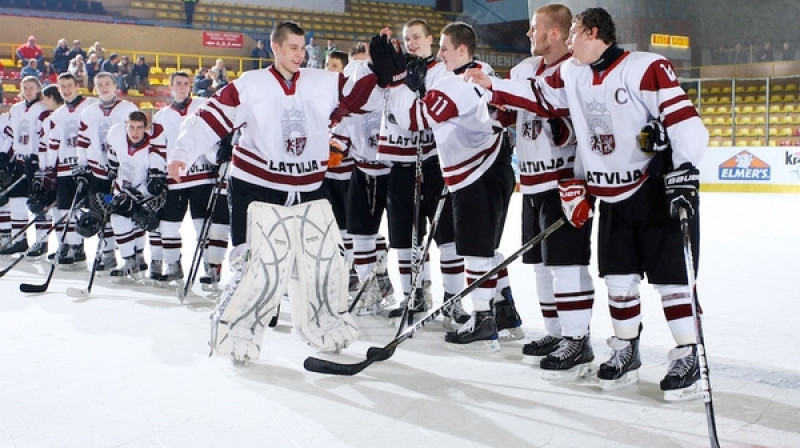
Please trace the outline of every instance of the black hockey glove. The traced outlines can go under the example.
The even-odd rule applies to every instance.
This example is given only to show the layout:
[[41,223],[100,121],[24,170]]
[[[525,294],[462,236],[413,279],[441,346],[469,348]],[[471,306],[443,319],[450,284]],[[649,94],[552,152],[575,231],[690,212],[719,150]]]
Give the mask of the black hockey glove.
[[9,167],[9,163],[11,162],[10,157],[8,153],[0,152],[0,171],[8,171]]
[[218,148],[216,155],[216,161],[217,165],[221,165],[223,163],[228,162],[232,160],[232,155],[233,147],[232,143],[233,133],[229,133],[226,137],[219,141]]
[[57,176],[55,168],[45,169],[46,170],[36,171],[34,175],[33,175],[31,183],[32,193],[55,192],[57,184]]
[[27,178],[31,180],[35,178],[40,169],[39,158],[37,154],[32,154],[25,158],[25,171]]
[[407,74],[405,80],[405,84],[413,91],[417,92],[421,98],[426,92],[425,79],[427,72],[427,63],[425,59],[417,56],[409,55],[407,58]]
[[685,210],[687,219],[691,220],[696,213],[699,203],[698,188],[699,190],[699,170],[690,163],[686,162],[677,169],[664,175],[665,189],[665,194],[670,216],[674,219],[680,219],[680,211]]
[[112,212],[121,216],[130,218],[133,215],[134,209],[136,206],[136,202],[133,196],[126,192],[121,192],[115,195],[110,204]]
[[89,207],[94,211],[104,216],[108,215],[114,211],[112,203],[114,198],[111,194],[98,192],[89,197]]
[[48,209],[51,204],[53,204],[56,198],[55,191],[44,191],[32,193],[26,201],[27,206],[31,213],[38,216],[44,214]]
[[87,165],[75,165],[72,169],[72,173],[73,179],[77,185],[84,184],[84,191],[86,191],[90,183],[90,179],[92,175]]
[[641,130],[639,136],[639,145],[641,150],[647,153],[653,153],[667,150],[670,146],[670,142],[663,124],[658,119],[651,119]]
[[557,147],[562,147],[575,144],[577,142],[571,120],[566,117],[561,118],[551,118],[547,120],[551,130],[553,144]]
[[151,195],[156,196],[161,195],[167,188],[167,184],[166,173],[156,169],[151,169],[148,171],[147,186],[147,190]]
[[370,42],[369,51],[372,62],[369,66],[373,72],[377,75],[377,82],[380,87],[397,86],[403,83],[407,72],[406,61],[404,55],[396,50],[386,35],[375,35]]

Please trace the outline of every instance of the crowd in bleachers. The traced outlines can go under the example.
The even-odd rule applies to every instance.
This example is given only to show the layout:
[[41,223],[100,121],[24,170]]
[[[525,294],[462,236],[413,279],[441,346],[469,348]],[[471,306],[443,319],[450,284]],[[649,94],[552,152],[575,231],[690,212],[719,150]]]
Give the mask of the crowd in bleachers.
[[777,48],[769,41],[747,44],[737,43],[732,47],[728,47],[724,44],[721,44],[711,52],[711,64],[716,65],[737,64],[760,63],[782,61],[790,61],[798,59],[795,47],[791,41],[786,40]]

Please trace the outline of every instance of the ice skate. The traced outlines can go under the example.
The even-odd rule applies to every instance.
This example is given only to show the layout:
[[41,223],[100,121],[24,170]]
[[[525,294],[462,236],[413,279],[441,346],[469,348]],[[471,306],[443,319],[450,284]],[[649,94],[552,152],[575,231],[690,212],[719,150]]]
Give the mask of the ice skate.
[[692,344],[679,346],[670,350],[668,356],[671,362],[668,372],[664,378],[660,381],[660,387],[664,394],[664,401],[685,401],[702,397],[702,393],[698,360],[697,345]]
[[348,290],[351,296],[351,297],[356,295],[359,289],[360,284],[357,273],[354,267],[351,267],[349,273],[349,277]]
[[478,353],[492,353],[500,350],[498,338],[496,321],[491,310],[489,311],[482,311],[474,313],[467,322],[456,331],[445,333],[445,347],[451,350],[456,351]]
[[641,365],[639,350],[639,336],[631,340],[624,340],[613,336],[608,339],[608,344],[612,349],[612,353],[610,359],[599,366],[598,373],[599,382],[601,390],[615,390],[635,383],[639,381],[639,374],[638,370]]
[[499,338],[502,341],[511,341],[524,339],[525,335],[521,327],[522,323],[521,318],[515,307],[510,287],[506,287],[501,292],[503,299],[502,301],[495,300],[494,304]]
[[394,294],[394,289],[390,278],[387,272],[384,272],[376,274],[376,280],[380,289],[382,299],[384,306],[390,306],[395,303]]
[[[359,300],[354,311],[357,316],[375,315],[383,311],[384,309],[382,294],[381,290],[376,278],[368,284],[358,300]],[[355,300],[355,296],[353,296],[353,300]]]
[[523,357],[523,363],[534,365],[540,363],[540,357],[546,356],[555,351],[558,347],[562,338],[549,335],[547,335],[542,338],[530,342],[524,345],[522,349]]
[[[449,331],[456,331],[470,319],[471,315],[464,310],[464,309],[460,299],[452,304],[444,307],[442,311],[443,321],[443,327]],[[444,294],[443,302],[446,302],[451,299],[454,295],[446,292]]]
[[[182,293],[185,284],[184,279],[184,275],[180,261],[175,263],[171,263],[166,266],[165,274],[161,275],[158,281],[158,286],[165,288],[178,290]],[[182,300],[182,295],[178,298]]]
[[101,277],[108,276],[111,271],[117,267],[117,262],[116,258],[115,251],[112,250],[108,251],[104,251],[100,259],[95,261],[97,264],[96,270],[96,274]]
[[72,257],[73,263],[69,265],[65,265],[62,269],[69,270],[77,270],[86,268],[87,264],[86,261],[87,259],[83,244],[82,243],[77,245],[70,245],[70,254]]
[[38,241],[32,245],[25,254],[26,258],[30,261],[40,260],[47,254],[48,250],[48,245],[47,241]]
[[201,289],[206,292],[210,292],[219,294],[221,291],[219,284],[221,278],[222,264],[210,264],[206,263],[205,268],[206,274],[200,277],[199,281],[201,285]]
[[4,230],[0,231],[0,250],[2,250],[10,243],[11,239],[11,231],[9,230]]
[[544,371],[542,375],[543,379],[552,380],[572,379],[585,377],[589,375],[593,370],[591,363],[594,359],[592,347],[588,335],[578,338],[572,338],[566,337],[562,339],[554,351],[540,360],[540,368]]
[[[427,312],[428,308],[424,295],[424,289],[417,289],[415,292],[415,298],[412,302],[412,306],[409,310],[410,314]],[[398,307],[389,311],[388,316],[393,321],[402,317],[405,308],[409,307],[409,299],[407,296],[400,304]]]
[[140,269],[140,264],[137,260],[137,257],[135,255],[124,258],[122,267],[110,271],[110,276],[113,283],[122,284],[127,284],[138,283],[142,280],[143,275]]
[[73,270],[71,265],[74,264],[74,258],[70,246],[66,244],[61,244],[56,252],[53,254],[48,255],[48,260],[56,264],[59,269],[66,270]]
[[0,256],[4,258],[16,258],[15,256],[18,254],[25,254],[29,249],[27,241],[23,238],[12,243],[7,245],[2,249],[0,251]]
[[148,270],[149,266],[146,261],[144,257],[144,254],[142,249],[137,249],[136,252],[136,259],[139,266],[139,271],[143,272]]
[[159,286],[157,284],[160,280],[162,275],[163,269],[163,260],[152,260],[150,267],[149,278],[155,286]]

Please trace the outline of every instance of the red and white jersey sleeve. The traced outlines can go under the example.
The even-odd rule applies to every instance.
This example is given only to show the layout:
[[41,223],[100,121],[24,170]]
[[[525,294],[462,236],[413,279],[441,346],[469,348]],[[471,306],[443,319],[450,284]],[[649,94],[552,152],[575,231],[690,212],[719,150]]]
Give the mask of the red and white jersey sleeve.
[[44,120],[50,112],[41,101],[38,101],[28,107],[24,100],[13,105],[9,112],[9,121],[4,130],[7,138],[3,148],[6,152],[13,151],[14,158],[19,161],[32,154],[38,154],[39,148],[39,141]]
[[[190,98],[184,108],[178,108],[170,105],[163,108],[156,113],[153,119],[154,124],[163,126],[166,143],[166,149],[167,159],[175,151],[177,139],[182,121],[191,116],[207,101],[203,98]],[[204,155],[200,155],[178,182],[171,178],[168,179],[168,186],[170,190],[183,189],[205,184],[212,184],[216,182],[215,165]]]
[[366,173],[372,176],[387,175],[391,169],[391,163],[387,161],[377,161],[378,142],[382,117],[382,110],[377,110],[366,114],[347,116],[332,129],[332,139],[345,149],[354,160],[356,166]]
[[[408,113],[406,109],[400,110],[394,109],[390,103],[386,106],[381,127],[378,151],[378,159],[399,163],[412,163],[416,161],[418,144],[422,145],[423,161],[437,155],[437,147],[433,132],[429,127],[413,131],[399,123],[396,116]],[[426,90],[430,90],[437,80],[453,74],[445,69],[444,63],[434,60],[428,64],[428,70],[425,78]]]
[[[451,74],[441,78],[436,82],[421,101],[416,101],[416,94],[404,86],[393,89],[388,101],[391,109],[399,112],[395,116],[397,123],[413,131],[426,128],[432,128],[437,144],[443,177],[450,190],[454,191],[469,185],[477,179],[494,163],[501,145],[503,128],[500,123],[489,116],[488,105],[488,92],[475,84],[464,81],[462,76]],[[479,63],[475,66],[489,75],[494,71],[487,64]]]
[[98,102],[91,106],[81,113],[81,120],[78,139],[78,165],[88,165],[94,176],[100,179],[107,179],[108,163],[108,151],[106,138],[110,128],[115,124],[124,123],[131,112],[139,110],[134,104],[126,100],[118,100],[111,108],[105,108]]
[[169,161],[181,161],[190,165],[222,138],[237,128],[242,133],[233,152],[231,176],[250,183],[282,191],[308,192],[318,189],[324,177],[329,157],[329,136],[328,127],[331,114],[340,102],[346,79],[343,75],[316,69],[302,69],[288,82],[273,67],[265,70],[249,71],[219,91],[192,116],[185,120],[181,127],[174,152],[169,155]]
[[[574,177],[575,145],[557,146],[553,143],[552,131],[546,117],[542,117],[522,108],[516,108],[517,112],[516,127],[517,131],[516,146],[520,175],[520,190],[525,194],[534,194],[550,190],[558,187],[558,179]],[[545,77],[555,72],[561,63],[569,57],[569,53],[565,57],[548,66],[542,57],[529,57],[510,70],[509,79],[526,82],[537,77]],[[561,109],[560,115],[566,114],[567,110]]]
[[72,177],[72,169],[78,162],[77,150],[78,146],[78,137],[82,112],[98,102],[97,98],[84,97],[80,102],[72,106],[65,104],[61,106],[53,112],[50,118],[50,128],[47,134],[48,155],[47,159],[48,167],[56,167],[57,175],[61,177]]
[[146,133],[143,142],[135,146],[128,140],[125,123],[117,123],[110,128],[107,134],[107,140],[109,159],[110,163],[118,168],[118,174],[114,184],[115,192],[130,188],[136,189],[146,197],[150,196],[146,187],[149,169],[156,169],[164,172],[166,163],[163,129],[160,125],[154,125],[150,131]]

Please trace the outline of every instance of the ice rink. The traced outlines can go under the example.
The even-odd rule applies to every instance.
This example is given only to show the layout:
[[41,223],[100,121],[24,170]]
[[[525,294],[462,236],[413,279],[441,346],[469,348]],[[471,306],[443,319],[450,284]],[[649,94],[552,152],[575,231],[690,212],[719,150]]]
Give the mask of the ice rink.
[[[522,341],[503,344],[501,353],[490,355],[457,354],[444,349],[442,324],[434,321],[401,345],[390,361],[378,362],[354,377],[325,376],[304,371],[303,359],[316,354],[293,333],[287,310],[276,328],[266,332],[260,360],[245,367],[234,367],[226,355],[208,356],[209,315],[215,304],[202,296],[198,285],[182,306],[173,293],[146,286],[121,287],[99,278],[89,299],[66,297],[65,287],[85,288],[89,270],[72,273],[57,271],[47,293],[27,296],[18,291],[20,282],[43,283],[45,265],[24,262],[0,280],[3,296],[0,300],[0,448],[71,447],[438,447],[709,447],[704,402],[664,403],[658,385],[668,366],[667,353],[673,344],[654,289],[643,285],[642,379],[638,385],[612,392],[600,392],[596,380],[556,381],[542,380],[539,368],[520,363]],[[698,290],[706,314],[704,322],[719,437],[723,447],[800,447],[800,351],[796,349],[800,333],[800,238],[800,195],[782,194],[704,193],[702,197],[702,238]],[[512,288],[529,338],[543,336],[532,268],[517,262],[511,266]],[[368,346],[390,343],[395,331],[384,317],[358,317],[363,338],[333,359],[349,363],[363,360]],[[611,333],[604,283],[597,281],[592,333],[596,365],[606,360],[610,352],[605,342]],[[503,245],[506,255],[520,247],[520,195],[514,195]],[[441,285],[434,269],[434,298],[441,300]],[[192,246],[184,248],[184,270],[188,270]],[[184,238],[190,242],[195,235],[187,221]],[[94,238],[87,243],[87,252],[94,253]]]

